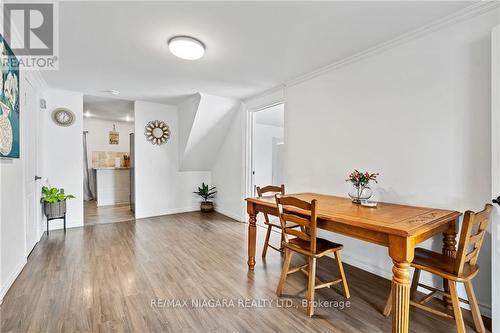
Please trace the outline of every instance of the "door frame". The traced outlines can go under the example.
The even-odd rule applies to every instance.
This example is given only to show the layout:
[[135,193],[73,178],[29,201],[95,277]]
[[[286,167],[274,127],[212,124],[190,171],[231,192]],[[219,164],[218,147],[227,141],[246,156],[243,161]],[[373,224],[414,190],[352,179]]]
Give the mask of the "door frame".
[[264,104],[257,107],[250,108],[246,110],[246,128],[245,157],[245,197],[250,197],[254,196],[254,177],[253,173],[255,156],[253,143],[254,141],[254,131],[255,114],[260,111],[279,105],[285,106],[285,99],[279,99],[279,100],[269,103]]
[[[491,184],[492,198],[500,195],[500,114],[500,26],[496,26],[492,32],[492,40],[491,44],[492,48],[491,66],[492,74],[492,83],[491,134],[491,175],[492,179]],[[495,204],[493,222],[491,226],[491,246],[492,284],[492,307],[491,311],[492,317],[492,332],[500,332],[500,287],[493,281],[500,281],[500,208]]]

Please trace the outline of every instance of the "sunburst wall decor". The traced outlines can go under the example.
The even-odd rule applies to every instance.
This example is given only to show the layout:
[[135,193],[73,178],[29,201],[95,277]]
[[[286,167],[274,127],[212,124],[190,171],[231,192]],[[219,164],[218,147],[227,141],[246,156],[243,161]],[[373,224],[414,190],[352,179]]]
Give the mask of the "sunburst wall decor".
[[145,127],[145,133],[146,139],[154,145],[160,145],[165,144],[169,140],[170,136],[170,131],[169,126],[165,124],[165,122],[158,120],[153,120],[148,123]]

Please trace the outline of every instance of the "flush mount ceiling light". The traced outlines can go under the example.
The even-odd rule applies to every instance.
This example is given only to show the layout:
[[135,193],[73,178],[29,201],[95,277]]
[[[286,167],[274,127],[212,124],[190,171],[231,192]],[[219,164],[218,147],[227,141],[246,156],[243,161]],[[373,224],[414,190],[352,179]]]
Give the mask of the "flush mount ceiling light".
[[190,60],[194,60],[199,59],[204,56],[205,50],[205,45],[200,41],[192,37],[186,36],[176,36],[169,39],[168,44],[170,51],[176,56],[182,59]]

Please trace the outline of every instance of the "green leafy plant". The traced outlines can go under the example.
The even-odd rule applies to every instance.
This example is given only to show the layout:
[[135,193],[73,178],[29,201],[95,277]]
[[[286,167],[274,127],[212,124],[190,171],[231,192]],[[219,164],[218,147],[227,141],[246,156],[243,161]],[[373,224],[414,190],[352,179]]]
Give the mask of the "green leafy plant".
[[205,202],[209,202],[210,200],[215,198],[215,194],[217,193],[216,188],[215,186],[211,188],[209,188],[209,186],[203,183],[202,183],[201,187],[198,187],[198,191],[193,192],[193,193],[198,195],[203,198],[204,203]]
[[64,189],[60,188],[51,187],[43,186],[42,189],[42,195],[41,202],[54,203],[65,201],[65,200],[75,198],[73,195],[65,193]]

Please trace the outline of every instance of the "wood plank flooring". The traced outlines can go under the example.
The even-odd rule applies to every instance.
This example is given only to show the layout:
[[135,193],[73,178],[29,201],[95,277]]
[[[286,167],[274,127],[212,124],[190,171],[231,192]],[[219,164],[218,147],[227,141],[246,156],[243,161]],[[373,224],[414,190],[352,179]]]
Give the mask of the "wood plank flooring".
[[109,206],[105,206],[97,207],[96,201],[84,201],[84,225],[90,225],[111,223],[129,221],[134,219],[134,213],[130,210],[130,206],[128,203]]
[[[70,229],[66,233],[56,230],[43,237],[30,256],[26,266],[5,297],[0,309],[1,333],[16,332],[248,332],[390,332],[392,321],[381,314],[390,286],[390,281],[345,264],[346,272],[351,291],[350,307],[340,308],[329,307],[317,308],[313,318],[307,317],[301,304],[305,296],[306,277],[299,273],[290,275],[285,288],[285,298],[292,304],[282,303],[278,308],[275,290],[281,267],[281,256],[277,252],[270,250],[266,261],[258,260],[255,272],[247,272],[246,226],[216,213],[206,215],[194,212],[126,222],[96,225]],[[455,332],[454,322],[412,309],[410,327],[412,332]],[[318,262],[318,277],[327,280],[337,275],[334,259],[326,258]],[[317,290],[315,298],[319,301],[346,301],[337,288]],[[470,313],[463,311],[468,328],[472,331],[472,320]],[[265,229],[258,228],[258,243],[260,252]],[[273,234],[273,242],[279,242],[278,234]],[[303,263],[296,255],[293,264]],[[157,299],[168,303],[158,304]]]

